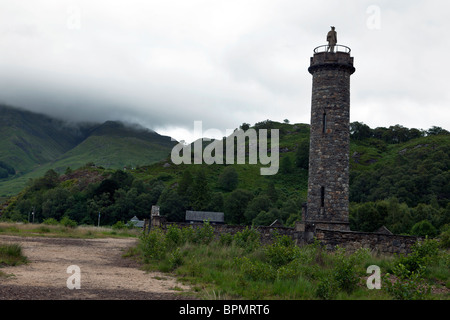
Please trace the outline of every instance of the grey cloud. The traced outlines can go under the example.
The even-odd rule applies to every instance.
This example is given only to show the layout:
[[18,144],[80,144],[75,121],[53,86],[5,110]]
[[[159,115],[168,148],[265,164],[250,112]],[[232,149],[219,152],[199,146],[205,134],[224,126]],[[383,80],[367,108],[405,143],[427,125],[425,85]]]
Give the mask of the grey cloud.
[[[293,122],[309,122],[311,77],[307,71],[313,47],[325,43],[325,36],[330,25],[335,25],[338,32],[338,42],[350,46],[355,60],[356,73],[352,77],[352,120],[364,122],[372,126],[387,126],[395,124],[425,128],[435,125],[450,128],[450,115],[447,107],[450,97],[446,88],[448,65],[442,55],[450,45],[445,33],[450,26],[444,14],[448,5],[437,1],[378,1],[381,17],[379,29],[370,29],[367,24],[371,1],[335,1],[323,0],[306,3],[292,0],[278,1],[265,0],[232,2],[214,1],[127,1],[111,3],[107,1],[54,1],[48,0],[12,1],[2,0],[0,16],[0,101],[74,121],[124,120],[159,129],[179,127],[191,130],[194,120],[203,120],[205,128],[233,129],[243,122],[252,123],[267,119],[281,121],[286,118]],[[73,23],[77,12],[79,8],[79,27]],[[441,116],[430,116],[429,110],[436,112]],[[403,113],[410,104],[408,117]]]

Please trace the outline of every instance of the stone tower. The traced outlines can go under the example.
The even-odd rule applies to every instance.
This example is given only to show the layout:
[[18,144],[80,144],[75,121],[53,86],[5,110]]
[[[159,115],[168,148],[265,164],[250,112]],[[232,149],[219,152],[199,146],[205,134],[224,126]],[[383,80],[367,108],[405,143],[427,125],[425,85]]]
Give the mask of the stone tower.
[[305,215],[305,223],[311,227],[334,230],[349,230],[349,147],[350,133],[349,129],[350,121],[350,75],[354,73],[353,59],[350,55],[350,48],[330,43],[330,45],[315,47],[308,71],[313,75],[312,90],[310,140],[308,191],[307,203]]

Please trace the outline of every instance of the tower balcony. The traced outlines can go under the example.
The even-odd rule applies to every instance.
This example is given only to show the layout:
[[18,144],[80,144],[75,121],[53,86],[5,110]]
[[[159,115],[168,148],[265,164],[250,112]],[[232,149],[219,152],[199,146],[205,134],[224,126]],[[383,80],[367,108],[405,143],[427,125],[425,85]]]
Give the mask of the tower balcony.
[[349,47],[342,45],[335,45],[331,53],[329,49],[329,45],[322,45],[315,48],[313,57],[310,58],[310,66],[307,70],[312,74],[318,70],[329,69],[344,69],[351,74],[355,72],[355,68],[353,66],[353,57],[350,56],[351,49]]
[[323,45],[319,46],[314,49],[314,54],[319,53],[325,52],[332,53],[342,52],[345,53],[350,54],[351,50],[349,47],[342,45],[337,45],[337,43],[334,47],[334,51],[332,52],[329,51],[329,45]]

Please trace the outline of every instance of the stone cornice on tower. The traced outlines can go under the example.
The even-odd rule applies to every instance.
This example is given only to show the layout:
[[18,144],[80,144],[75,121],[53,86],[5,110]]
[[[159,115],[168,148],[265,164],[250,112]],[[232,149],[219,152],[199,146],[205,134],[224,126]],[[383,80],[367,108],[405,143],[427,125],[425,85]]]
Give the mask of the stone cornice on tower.
[[312,74],[318,70],[344,70],[352,74],[356,71],[353,65],[353,57],[350,56],[350,49],[347,47],[344,48],[348,48],[348,52],[337,51],[332,53],[330,52],[315,52],[313,57],[311,57],[310,66],[307,70]]

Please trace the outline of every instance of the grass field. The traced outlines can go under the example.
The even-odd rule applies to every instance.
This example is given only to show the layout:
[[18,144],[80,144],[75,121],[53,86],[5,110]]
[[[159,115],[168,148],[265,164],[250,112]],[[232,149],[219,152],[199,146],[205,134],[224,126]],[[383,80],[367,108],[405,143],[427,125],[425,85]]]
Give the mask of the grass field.
[[[362,249],[352,253],[347,253],[341,249],[331,252],[325,250],[317,243],[298,248],[288,237],[278,237],[273,244],[262,245],[251,228],[235,235],[223,235],[218,239],[214,239],[210,230],[206,226],[198,229],[187,228],[183,229],[171,228],[165,233],[155,230],[146,236],[141,236],[140,245],[128,254],[141,260],[148,270],[156,270],[173,274],[193,286],[200,296],[206,299],[234,299],[331,300],[413,300],[450,300],[450,252],[438,248],[435,240],[429,240],[419,245],[410,256],[378,256]],[[367,273],[367,267],[375,265],[380,268],[381,289],[368,289],[367,281],[371,273]]]

